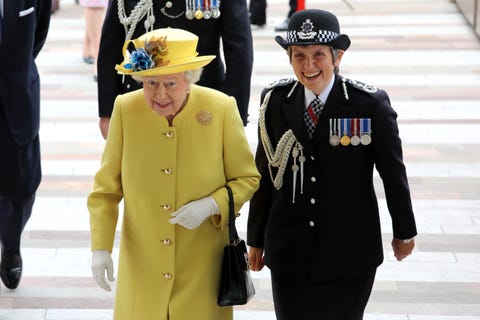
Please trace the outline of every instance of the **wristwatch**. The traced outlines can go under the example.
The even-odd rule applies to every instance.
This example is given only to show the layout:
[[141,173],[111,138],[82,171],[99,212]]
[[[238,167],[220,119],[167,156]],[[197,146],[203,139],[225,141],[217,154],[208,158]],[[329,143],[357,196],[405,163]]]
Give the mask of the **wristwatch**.
[[414,238],[412,238],[408,239],[400,240],[403,242],[401,243],[407,244],[411,242],[411,240],[412,242]]

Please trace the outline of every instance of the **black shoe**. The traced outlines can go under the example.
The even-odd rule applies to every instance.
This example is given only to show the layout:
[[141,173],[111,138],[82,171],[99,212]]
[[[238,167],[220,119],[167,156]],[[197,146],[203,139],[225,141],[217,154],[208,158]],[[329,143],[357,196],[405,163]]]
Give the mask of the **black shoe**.
[[275,31],[279,32],[286,31],[288,30],[288,26],[289,20],[288,18],[286,19],[281,23],[275,27]]
[[22,259],[20,254],[13,254],[2,248],[1,256],[0,269],[0,276],[5,286],[10,289],[14,289],[18,287],[21,278],[22,272]]

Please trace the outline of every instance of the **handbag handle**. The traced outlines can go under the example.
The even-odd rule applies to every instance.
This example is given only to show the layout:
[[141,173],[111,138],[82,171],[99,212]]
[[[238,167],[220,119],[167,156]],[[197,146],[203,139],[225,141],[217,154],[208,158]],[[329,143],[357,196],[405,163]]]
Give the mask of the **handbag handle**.
[[229,231],[229,243],[233,243],[240,238],[239,237],[236,228],[235,223],[234,204],[233,193],[231,189],[228,185],[226,185],[227,193],[228,191],[229,203],[229,219],[228,223]]

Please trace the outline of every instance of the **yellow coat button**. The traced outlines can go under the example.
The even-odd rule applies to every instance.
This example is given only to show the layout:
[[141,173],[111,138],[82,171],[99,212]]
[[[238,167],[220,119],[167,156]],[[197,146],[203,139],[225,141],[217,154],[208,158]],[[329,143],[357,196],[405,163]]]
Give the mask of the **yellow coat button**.
[[168,211],[172,208],[171,207],[168,203],[163,205],[162,204],[162,208],[166,211]]
[[164,278],[168,280],[172,279],[173,275],[170,273],[163,273]]
[[165,131],[165,136],[168,138],[173,138],[174,134],[172,131],[167,131],[166,133]]
[[163,245],[167,246],[171,245],[171,240],[169,239],[163,239],[162,242]]

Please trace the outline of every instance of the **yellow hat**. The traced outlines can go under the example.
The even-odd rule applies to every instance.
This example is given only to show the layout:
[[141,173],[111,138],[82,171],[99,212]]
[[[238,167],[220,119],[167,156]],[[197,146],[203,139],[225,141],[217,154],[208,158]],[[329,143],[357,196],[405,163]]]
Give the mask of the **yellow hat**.
[[[126,41],[123,47],[123,52],[124,60],[121,64],[114,66],[118,73],[133,76],[154,76],[178,73],[203,67],[212,61],[216,55],[198,56],[196,49],[198,41],[198,37],[194,34],[181,29],[171,28],[161,28],[146,33],[137,39]],[[135,49],[131,53],[126,49],[130,43],[134,43]]]

